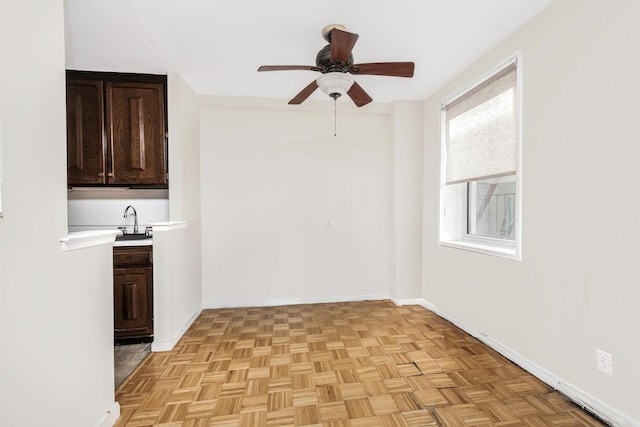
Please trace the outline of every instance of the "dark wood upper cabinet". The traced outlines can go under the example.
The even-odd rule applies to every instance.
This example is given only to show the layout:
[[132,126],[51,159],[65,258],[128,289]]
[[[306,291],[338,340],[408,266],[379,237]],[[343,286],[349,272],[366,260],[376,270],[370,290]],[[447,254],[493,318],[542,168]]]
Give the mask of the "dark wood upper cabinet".
[[116,83],[106,82],[106,118],[109,125],[107,135],[108,149],[111,153],[111,160],[112,169],[109,176],[109,182],[113,184],[166,184],[164,120],[163,86],[159,84],[129,83]]
[[75,184],[106,184],[105,164],[104,119],[103,83],[99,81],[72,80],[67,82],[67,150],[68,182]]
[[68,186],[86,186],[95,185],[167,188],[166,95],[166,76],[113,73],[100,73],[76,71],[67,71],[67,142]]

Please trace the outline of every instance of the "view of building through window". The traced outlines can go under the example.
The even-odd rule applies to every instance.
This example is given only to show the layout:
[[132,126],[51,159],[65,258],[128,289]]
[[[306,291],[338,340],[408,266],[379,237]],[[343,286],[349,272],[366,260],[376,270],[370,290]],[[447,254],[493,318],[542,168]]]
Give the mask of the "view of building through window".
[[472,235],[515,240],[516,176],[511,176],[475,181],[468,183],[468,216],[467,234]]

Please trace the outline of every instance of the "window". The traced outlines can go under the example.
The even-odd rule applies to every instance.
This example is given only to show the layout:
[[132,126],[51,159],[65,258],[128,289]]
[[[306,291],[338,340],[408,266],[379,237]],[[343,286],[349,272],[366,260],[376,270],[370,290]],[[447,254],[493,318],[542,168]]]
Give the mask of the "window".
[[515,54],[464,90],[444,100],[441,111],[441,134],[442,138],[441,157],[440,216],[440,244],[519,259],[520,253],[520,121],[521,109],[519,55]]

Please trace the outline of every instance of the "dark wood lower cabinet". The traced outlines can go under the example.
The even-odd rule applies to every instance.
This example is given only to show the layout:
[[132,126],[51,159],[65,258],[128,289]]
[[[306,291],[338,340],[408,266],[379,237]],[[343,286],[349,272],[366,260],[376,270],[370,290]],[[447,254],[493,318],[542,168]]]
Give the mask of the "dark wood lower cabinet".
[[152,245],[147,246],[137,246],[115,247],[113,252],[114,264],[114,334],[116,341],[125,339],[153,337],[153,282],[152,259]]

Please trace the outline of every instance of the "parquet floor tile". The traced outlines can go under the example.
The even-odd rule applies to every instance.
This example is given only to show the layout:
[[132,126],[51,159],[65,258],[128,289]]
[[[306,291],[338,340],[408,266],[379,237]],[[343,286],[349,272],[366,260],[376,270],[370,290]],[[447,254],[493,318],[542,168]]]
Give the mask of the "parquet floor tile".
[[358,302],[205,310],[172,351],[148,355],[142,364],[116,391],[116,400],[121,404],[121,416],[115,427],[281,427],[298,426],[313,427],[526,426],[605,426],[601,422],[531,375],[466,333],[420,306],[396,306],[387,300]]

